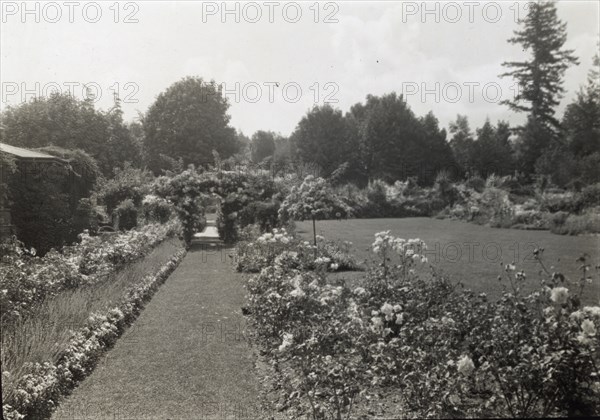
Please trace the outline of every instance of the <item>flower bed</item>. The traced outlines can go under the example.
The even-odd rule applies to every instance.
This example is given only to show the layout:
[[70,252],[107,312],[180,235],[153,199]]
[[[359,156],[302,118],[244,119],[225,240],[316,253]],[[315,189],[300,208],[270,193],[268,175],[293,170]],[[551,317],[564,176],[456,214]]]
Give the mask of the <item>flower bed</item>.
[[355,263],[350,253],[351,243],[345,242],[341,244],[331,241],[327,241],[321,236],[317,234],[317,248],[318,258],[315,260],[315,246],[288,232],[284,227],[259,235],[253,235],[245,240],[238,243],[236,247],[236,254],[237,270],[243,272],[259,272],[262,268],[273,264],[276,258],[288,259],[290,264],[296,264],[295,268],[307,270],[313,270],[322,266],[331,271],[356,270],[360,267]]
[[174,222],[164,224],[148,224],[137,230],[102,236],[91,236],[86,232],[80,235],[81,242],[72,246],[64,247],[61,253],[53,250],[41,258],[35,256],[35,249],[28,250],[14,238],[0,245],[0,316],[2,325],[20,318],[27,313],[37,304],[47,298],[55,295],[68,288],[74,288],[99,282],[124,265],[140,259],[165,239],[178,233],[179,225]]
[[345,418],[380,396],[392,393],[401,399],[402,412],[382,414],[406,417],[538,417],[574,415],[598,415],[600,404],[600,335],[597,331],[600,321],[600,306],[582,307],[579,299],[588,283],[595,281],[585,258],[581,259],[581,279],[571,282],[560,273],[547,271],[541,259],[542,250],[535,251],[544,276],[539,292],[521,295],[522,284],[529,280],[511,264],[504,266],[504,292],[498,301],[490,303],[485,294],[477,295],[435,274],[424,277],[417,268],[427,262],[422,253],[426,246],[419,239],[403,240],[385,232],[379,232],[372,247],[377,259],[356,288],[351,289],[342,282],[329,282],[325,265],[309,271],[300,258],[303,249],[290,246],[273,248],[269,258],[254,261],[261,272],[248,280],[249,301],[248,310],[256,330],[256,337],[272,368],[267,379],[281,393],[280,406],[290,418],[309,414],[314,418]]
[[[15,392],[3,403],[3,414],[5,419],[45,418],[54,410],[60,397],[68,393],[78,382],[91,373],[102,353],[111,347],[127,326],[133,322],[144,305],[178,265],[185,255],[185,250],[180,250],[156,274],[145,277],[141,283],[135,285],[128,291],[119,305],[102,314],[95,313],[90,315],[86,326],[74,333],[68,345],[60,355],[57,363],[30,364],[29,373],[18,379]],[[9,375],[9,372],[2,372],[3,376]]]
[[494,227],[549,230],[554,233],[575,235],[589,233],[600,233],[600,226],[597,215],[598,211],[598,193],[600,186],[593,184],[586,187],[580,192],[550,190],[545,192],[533,191],[523,197],[513,185],[512,189],[510,184],[516,182],[510,177],[504,177],[500,178],[492,176],[486,182],[485,186],[478,191],[470,187],[468,183],[456,184],[457,200],[436,215],[441,218],[451,218],[472,221],[479,224],[487,224]]

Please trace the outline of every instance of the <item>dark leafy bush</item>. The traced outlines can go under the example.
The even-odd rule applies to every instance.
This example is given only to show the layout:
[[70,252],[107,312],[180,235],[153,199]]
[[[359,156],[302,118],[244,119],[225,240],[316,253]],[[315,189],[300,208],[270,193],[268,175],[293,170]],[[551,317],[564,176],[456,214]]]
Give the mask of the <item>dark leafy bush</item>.
[[11,218],[18,237],[26,246],[35,248],[41,256],[51,249],[75,242],[80,231],[75,219],[80,199],[88,197],[96,180],[97,172],[95,161],[88,154],[77,150],[73,151],[57,148],[44,148],[44,152],[57,154],[61,161],[36,163],[17,160],[17,170],[9,179],[9,193],[11,200]]
[[550,229],[553,231],[562,226],[563,226],[567,219],[570,213],[566,212],[560,211],[549,216],[549,221]]
[[186,244],[190,245],[194,234],[203,230],[205,225],[204,210],[204,205],[210,190],[216,184],[216,180],[211,179],[200,173],[191,165],[188,169],[173,176],[163,176],[156,179],[153,186],[154,191],[158,196],[172,204],[183,228],[183,233]]
[[142,210],[144,217],[146,221],[155,221],[161,223],[166,223],[170,218],[173,215],[174,209],[173,205],[163,198],[153,195],[147,195],[142,202]]
[[[217,176],[214,191],[221,196],[221,207],[218,213],[217,226],[221,239],[227,243],[235,242],[239,235],[239,229],[250,223],[259,222],[265,229],[269,226],[273,227],[279,224],[273,218],[273,211],[279,208],[279,204],[272,199],[277,193],[277,189],[273,180],[264,174],[240,173],[236,172],[224,173]],[[252,208],[258,212],[254,215],[250,214]]]
[[465,184],[467,187],[476,191],[479,193],[483,192],[483,191],[485,187],[485,180],[481,177],[477,175],[476,176],[472,176],[468,178],[465,182]]
[[559,234],[577,235],[589,233],[600,233],[600,214],[596,211],[592,210],[579,215],[575,214],[570,214],[566,219],[562,225],[557,225],[551,228],[552,232]]
[[278,213],[280,206],[279,202],[272,201],[264,202],[253,202],[240,211],[239,217],[240,227],[243,227],[255,223],[259,226],[261,231],[264,232],[271,230],[279,226]]
[[87,153],[82,150],[76,149],[71,150],[53,146],[48,146],[36,150],[61,158],[69,164],[69,176],[66,181],[67,185],[67,190],[71,199],[70,204],[74,209],[78,204],[79,198],[84,197],[89,197],[96,184],[96,182],[100,176],[100,172],[96,160]]
[[136,207],[140,206],[144,196],[150,192],[150,184],[153,178],[151,172],[131,167],[128,163],[122,168],[115,168],[114,177],[101,185],[98,192],[98,197],[106,206],[108,214],[111,214],[118,205],[125,200],[130,199]]
[[138,211],[134,203],[131,199],[126,199],[118,205],[115,212],[118,218],[119,230],[131,230],[137,226]]
[[439,210],[447,205],[452,206],[456,201],[458,197],[458,192],[456,188],[453,184],[448,173],[446,172],[440,172],[436,177],[434,188],[440,200],[444,202],[444,204]]
[[582,209],[600,206],[600,183],[595,183],[587,186],[582,189],[579,195],[578,202],[578,208]]
[[229,195],[223,200],[217,216],[217,226],[220,237],[225,243],[233,243],[238,239],[237,220],[237,213],[235,210],[239,209],[238,195]]
[[583,185],[594,184],[600,183],[600,152],[596,152],[581,158],[578,164],[578,170],[580,174],[578,181]]
[[388,208],[388,203],[386,195],[385,188],[383,182],[379,181],[376,181],[369,184],[367,188],[367,196],[371,210],[374,215],[383,216]]
[[98,227],[98,215],[95,210],[95,207],[91,199],[87,198],[80,199],[76,210],[73,216],[73,227],[76,232],[82,232],[86,230],[93,233],[97,231]]
[[419,187],[414,179],[409,178],[406,182],[398,182],[390,186],[379,180],[371,182],[366,189],[359,189],[354,186],[343,186],[336,189],[337,194],[344,203],[353,210],[353,216],[359,218],[400,217],[417,217],[430,216],[444,207],[444,203],[436,194],[432,194],[430,189]]

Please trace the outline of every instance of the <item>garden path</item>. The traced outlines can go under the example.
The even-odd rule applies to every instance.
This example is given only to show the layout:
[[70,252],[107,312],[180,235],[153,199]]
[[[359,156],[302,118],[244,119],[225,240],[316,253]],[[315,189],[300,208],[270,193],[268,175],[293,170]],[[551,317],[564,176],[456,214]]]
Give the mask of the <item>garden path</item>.
[[254,364],[254,358],[245,331],[245,319],[241,312],[244,301],[244,291],[240,274],[236,273],[230,259],[231,249],[204,243],[198,238],[179,266],[147,305],[134,324],[129,328],[100,362],[94,371],[60,406],[54,414],[53,419],[243,419],[269,419],[259,404],[260,385]]

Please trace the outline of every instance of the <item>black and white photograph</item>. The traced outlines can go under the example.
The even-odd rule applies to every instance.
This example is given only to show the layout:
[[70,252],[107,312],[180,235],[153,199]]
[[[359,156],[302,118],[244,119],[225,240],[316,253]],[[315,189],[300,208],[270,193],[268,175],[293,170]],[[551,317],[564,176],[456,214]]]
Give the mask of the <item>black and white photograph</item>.
[[599,0],[465,1],[265,1],[139,0],[0,1],[0,385],[4,420],[353,420],[527,418],[587,418],[600,416],[600,4]]

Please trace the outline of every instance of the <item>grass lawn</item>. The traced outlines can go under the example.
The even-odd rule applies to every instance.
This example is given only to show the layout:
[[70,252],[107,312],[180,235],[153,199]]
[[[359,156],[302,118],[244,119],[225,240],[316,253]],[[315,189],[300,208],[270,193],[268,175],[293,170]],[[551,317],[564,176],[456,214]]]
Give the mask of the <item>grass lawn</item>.
[[[530,290],[536,289],[538,285],[540,267],[533,257],[532,251],[538,247],[544,248],[544,262],[551,272],[553,266],[575,282],[580,276],[578,257],[584,253],[590,255],[593,266],[600,264],[600,236],[560,236],[544,231],[532,231],[491,228],[458,221],[423,218],[406,218],[402,219],[355,219],[340,221],[317,221],[317,233],[329,240],[349,241],[353,242],[353,251],[359,261],[372,258],[370,247],[376,232],[390,230],[393,235],[403,238],[420,238],[428,245],[427,255],[429,262],[436,270],[445,274],[457,281],[462,281],[466,287],[478,292],[486,292],[490,298],[498,297],[502,290],[502,285],[497,278],[502,272],[501,263],[515,263],[518,269],[524,270],[530,281]],[[593,284],[586,287],[583,298],[585,304],[598,304],[600,297],[600,285],[596,274]],[[312,241],[312,222],[297,223],[297,231],[307,239]],[[335,276],[350,278],[362,275],[360,273],[340,273]]]

